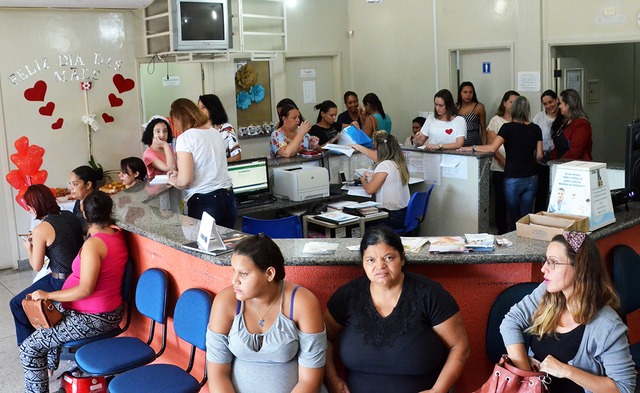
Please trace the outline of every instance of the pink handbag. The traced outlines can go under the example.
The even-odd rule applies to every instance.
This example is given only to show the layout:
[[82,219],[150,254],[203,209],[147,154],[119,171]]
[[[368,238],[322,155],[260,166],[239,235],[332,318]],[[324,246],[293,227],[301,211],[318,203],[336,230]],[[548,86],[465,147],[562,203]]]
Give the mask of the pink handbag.
[[522,370],[512,365],[507,355],[504,354],[495,366],[492,374],[487,381],[483,384],[481,388],[472,393],[541,393],[549,391],[546,386],[550,381],[550,377],[546,373],[533,371],[528,371]]

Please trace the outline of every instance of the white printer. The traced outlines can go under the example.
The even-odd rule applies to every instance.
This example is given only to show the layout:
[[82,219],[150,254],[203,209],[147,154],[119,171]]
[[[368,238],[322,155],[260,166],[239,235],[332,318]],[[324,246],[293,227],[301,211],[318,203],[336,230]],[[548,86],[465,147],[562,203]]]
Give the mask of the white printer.
[[280,198],[284,198],[293,201],[302,201],[329,196],[329,176],[328,171],[325,167],[320,167],[303,166],[303,167],[273,168],[273,195]]

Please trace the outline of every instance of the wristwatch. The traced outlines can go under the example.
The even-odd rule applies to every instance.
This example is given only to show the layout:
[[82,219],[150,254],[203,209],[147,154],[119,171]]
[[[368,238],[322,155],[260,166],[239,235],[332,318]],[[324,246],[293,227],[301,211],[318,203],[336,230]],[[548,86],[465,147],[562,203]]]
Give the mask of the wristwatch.
[[472,152],[475,152],[476,150],[476,145],[473,145],[472,148]]
[[441,143],[438,145],[439,149],[439,150],[443,150],[443,148],[444,148],[442,143]]

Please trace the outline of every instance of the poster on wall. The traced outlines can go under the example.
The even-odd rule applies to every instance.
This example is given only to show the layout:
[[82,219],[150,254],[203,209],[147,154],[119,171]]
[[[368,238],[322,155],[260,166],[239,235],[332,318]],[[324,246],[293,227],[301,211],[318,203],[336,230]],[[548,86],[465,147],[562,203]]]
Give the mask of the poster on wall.
[[270,135],[274,128],[271,105],[270,76],[269,61],[236,61],[235,85],[238,129],[238,137],[243,138],[264,135]]

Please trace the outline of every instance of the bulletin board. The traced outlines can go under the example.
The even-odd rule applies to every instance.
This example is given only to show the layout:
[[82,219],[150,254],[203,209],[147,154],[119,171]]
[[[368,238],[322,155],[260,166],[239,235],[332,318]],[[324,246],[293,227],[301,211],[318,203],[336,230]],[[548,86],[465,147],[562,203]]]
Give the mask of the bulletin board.
[[[272,120],[269,61],[258,61],[242,60],[236,62],[235,85],[237,116],[238,127],[261,126],[265,124],[271,124]],[[261,129],[256,133],[263,133]]]

